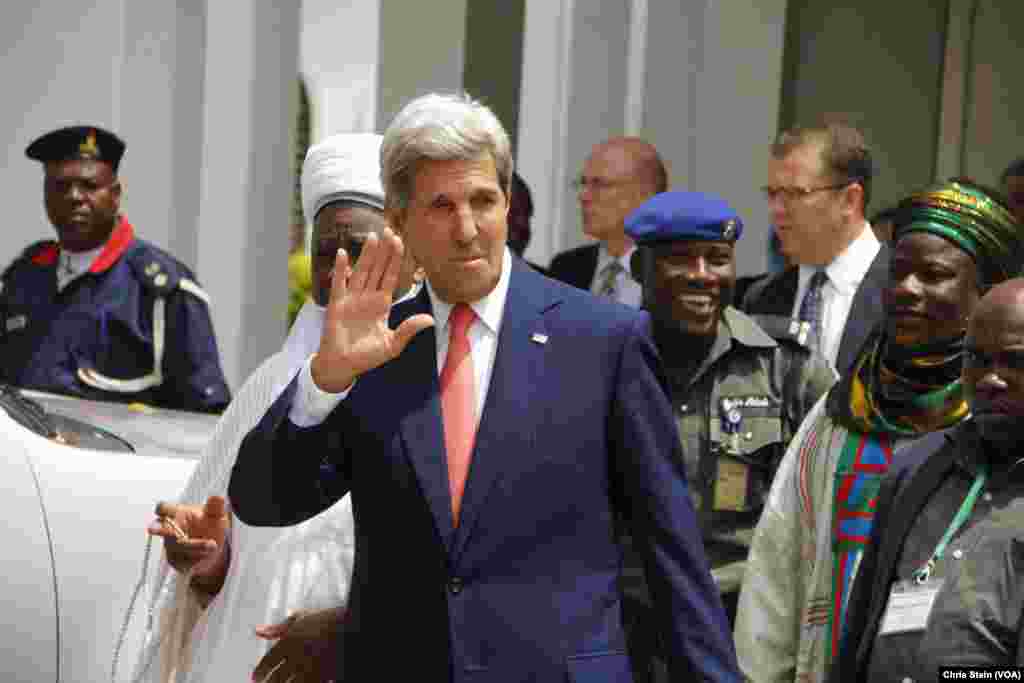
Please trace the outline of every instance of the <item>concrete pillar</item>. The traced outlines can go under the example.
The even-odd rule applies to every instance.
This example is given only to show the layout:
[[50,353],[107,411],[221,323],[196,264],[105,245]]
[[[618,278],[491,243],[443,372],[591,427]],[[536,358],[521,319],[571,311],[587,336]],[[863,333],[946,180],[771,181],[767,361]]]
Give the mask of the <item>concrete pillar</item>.
[[298,67],[299,9],[297,3],[267,3],[260,0],[238,0],[230,4],[213,2],[207,4],[203,115],[203,138],[197,262],[199,275],[214,301],[213,314],[226,376],[235,388],[266,357],[280,348],[285,332],[287,289],[286,263],[292,171],[291,140],[294,125],[295,83]]
[[307,86],[311,104],[312,132],[311,139],[314,143],[325,137],[341,132],[373,132],[376,126],[377,90],[381,8],[378,0],[349,0],[345,3],[334,0],[303,0],[301,9],[300,70]]
[[378,47],[378,78],[377,127],[382,132],[405,103],[416,96],[434,91],[451,92],[461,90],[463,82],[467,0],[442,0],[427,2],[410,2],[406,0],[380,0],[380,37]]
[[750,228],[736,254],[740,272],[757,272],[766,267],[767,212],[759,195],[770,142],[777,128],[786,0],[766,0],[756,3],[724,3],[707,0],[679,3],[621,0],[600,3],[538,0],[527,0],[520,124],[519,167],[533,186],[537,211],[529,257],[545,264],[555,252],[584,243],[576,199],[568,188],[594,143],[622,133],[640,135],[655,145],[667,163],[673,188],[718,192],[735,205]]
[[755,3],[703,1],[683,3],[650,3],[648,20],[644,134],[659,150],[669,164],[672,188],[715,193],[728,200],[741,215],[747,228],[736,252],[738,273],[755,273],[767,269],[768,212],[758,188],[763,185],[771,142],[777,130],[786,8],[786,0],[765,0]]
[[178,0],[172,3],[125,3],[120,110],[121,123],[118,131],[128,145],[121,173],[124,186],[124,210],[141,237],[165,248],[181,261],[194,268],[198,261],[197,231],[200,195],[199,168],[202,162],[203,130],[202,108],[204,77],[206,0]]
[[530,260],[546,265],[554,253],[586,242],[581,231],[578,206],[570,185],[594,143],[626,130],[627,76],[629,68],[630,1],[614,0],[598,3],[580,0],[527,0],[525,16],[523,79],[521,88],[518,161],[520,172],[530,184],[535,206],[532,241],[526,255]]

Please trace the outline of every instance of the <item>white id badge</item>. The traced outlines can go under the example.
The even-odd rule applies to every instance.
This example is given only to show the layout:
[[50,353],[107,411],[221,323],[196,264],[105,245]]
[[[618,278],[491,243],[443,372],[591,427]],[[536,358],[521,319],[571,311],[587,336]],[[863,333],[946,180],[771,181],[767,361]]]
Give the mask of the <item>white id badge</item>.
[[929,615],[938,592],[943,583],[943,579],[930,579],[922,585],[913,580],[905,580],[897,582],[892,589],[883,618],[879,635],[885,635],[913,631],[920,631],[925,629]]

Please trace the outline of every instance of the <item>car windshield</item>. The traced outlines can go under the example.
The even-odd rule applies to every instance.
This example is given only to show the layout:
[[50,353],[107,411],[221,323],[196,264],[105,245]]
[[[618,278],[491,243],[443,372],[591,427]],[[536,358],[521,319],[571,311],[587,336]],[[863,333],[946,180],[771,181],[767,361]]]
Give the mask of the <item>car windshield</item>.
[[133,453],[134,449],[131,444],[107,430],[70,417],[50,413],[39,403],[25,396],[16,388],[0,384],[0,405],[12,419],[37,434],[58,443],[68,446],[106,452]]

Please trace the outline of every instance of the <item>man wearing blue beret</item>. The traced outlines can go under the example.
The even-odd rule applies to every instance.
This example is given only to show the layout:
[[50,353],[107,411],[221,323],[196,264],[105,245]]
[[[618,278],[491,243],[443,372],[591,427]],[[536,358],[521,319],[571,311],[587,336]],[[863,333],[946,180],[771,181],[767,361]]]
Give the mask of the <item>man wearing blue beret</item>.
[[43,165],[44,205],[58,238],[31,244],[0,276],[0,381],[17,386],[92,399],[146,403],[166,408],[218,413],[230,402],[230,391],[223,375],[208,308],[209,298],[186,266],[155,246],[136,237],[134,227],[120,211],[122,187],[117,171],[126,144],[114,134],[94,126],[73,126],[49,132],[29,144],[25,155]]
[[[738,215],[722,198],[694,192],[665,192],[652,197],[627,217],[624,229],[639,247],[631,259],[632,276],[641,284],[643,306],[652,315],[655,341],[668,375],[690,490],[699,518],[707,555],[732,621],[748,545],[779,461],[804,416],[833,383],[835,375],[824,359],[808,350],[807,325],[772,317],[751,318],[731,306],[735,281],[734,246],[744,227]],[[627,571],[628,614],[640,680],[658,678],[660,666],[642,571]]]

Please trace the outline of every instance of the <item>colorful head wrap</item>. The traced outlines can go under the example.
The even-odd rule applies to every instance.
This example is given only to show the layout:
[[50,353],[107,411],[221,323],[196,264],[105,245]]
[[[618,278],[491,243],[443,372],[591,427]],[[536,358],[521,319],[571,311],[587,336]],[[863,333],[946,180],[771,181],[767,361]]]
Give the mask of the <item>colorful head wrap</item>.
[[893,220],[893,241],[911,232],[927,232],[947,239],[971,255],[975,261],[984,285],[989,286],[1019,275],[1024,265],[1024,229],[996,193],[965,179],[955,179],[911,195],[899,203]]

